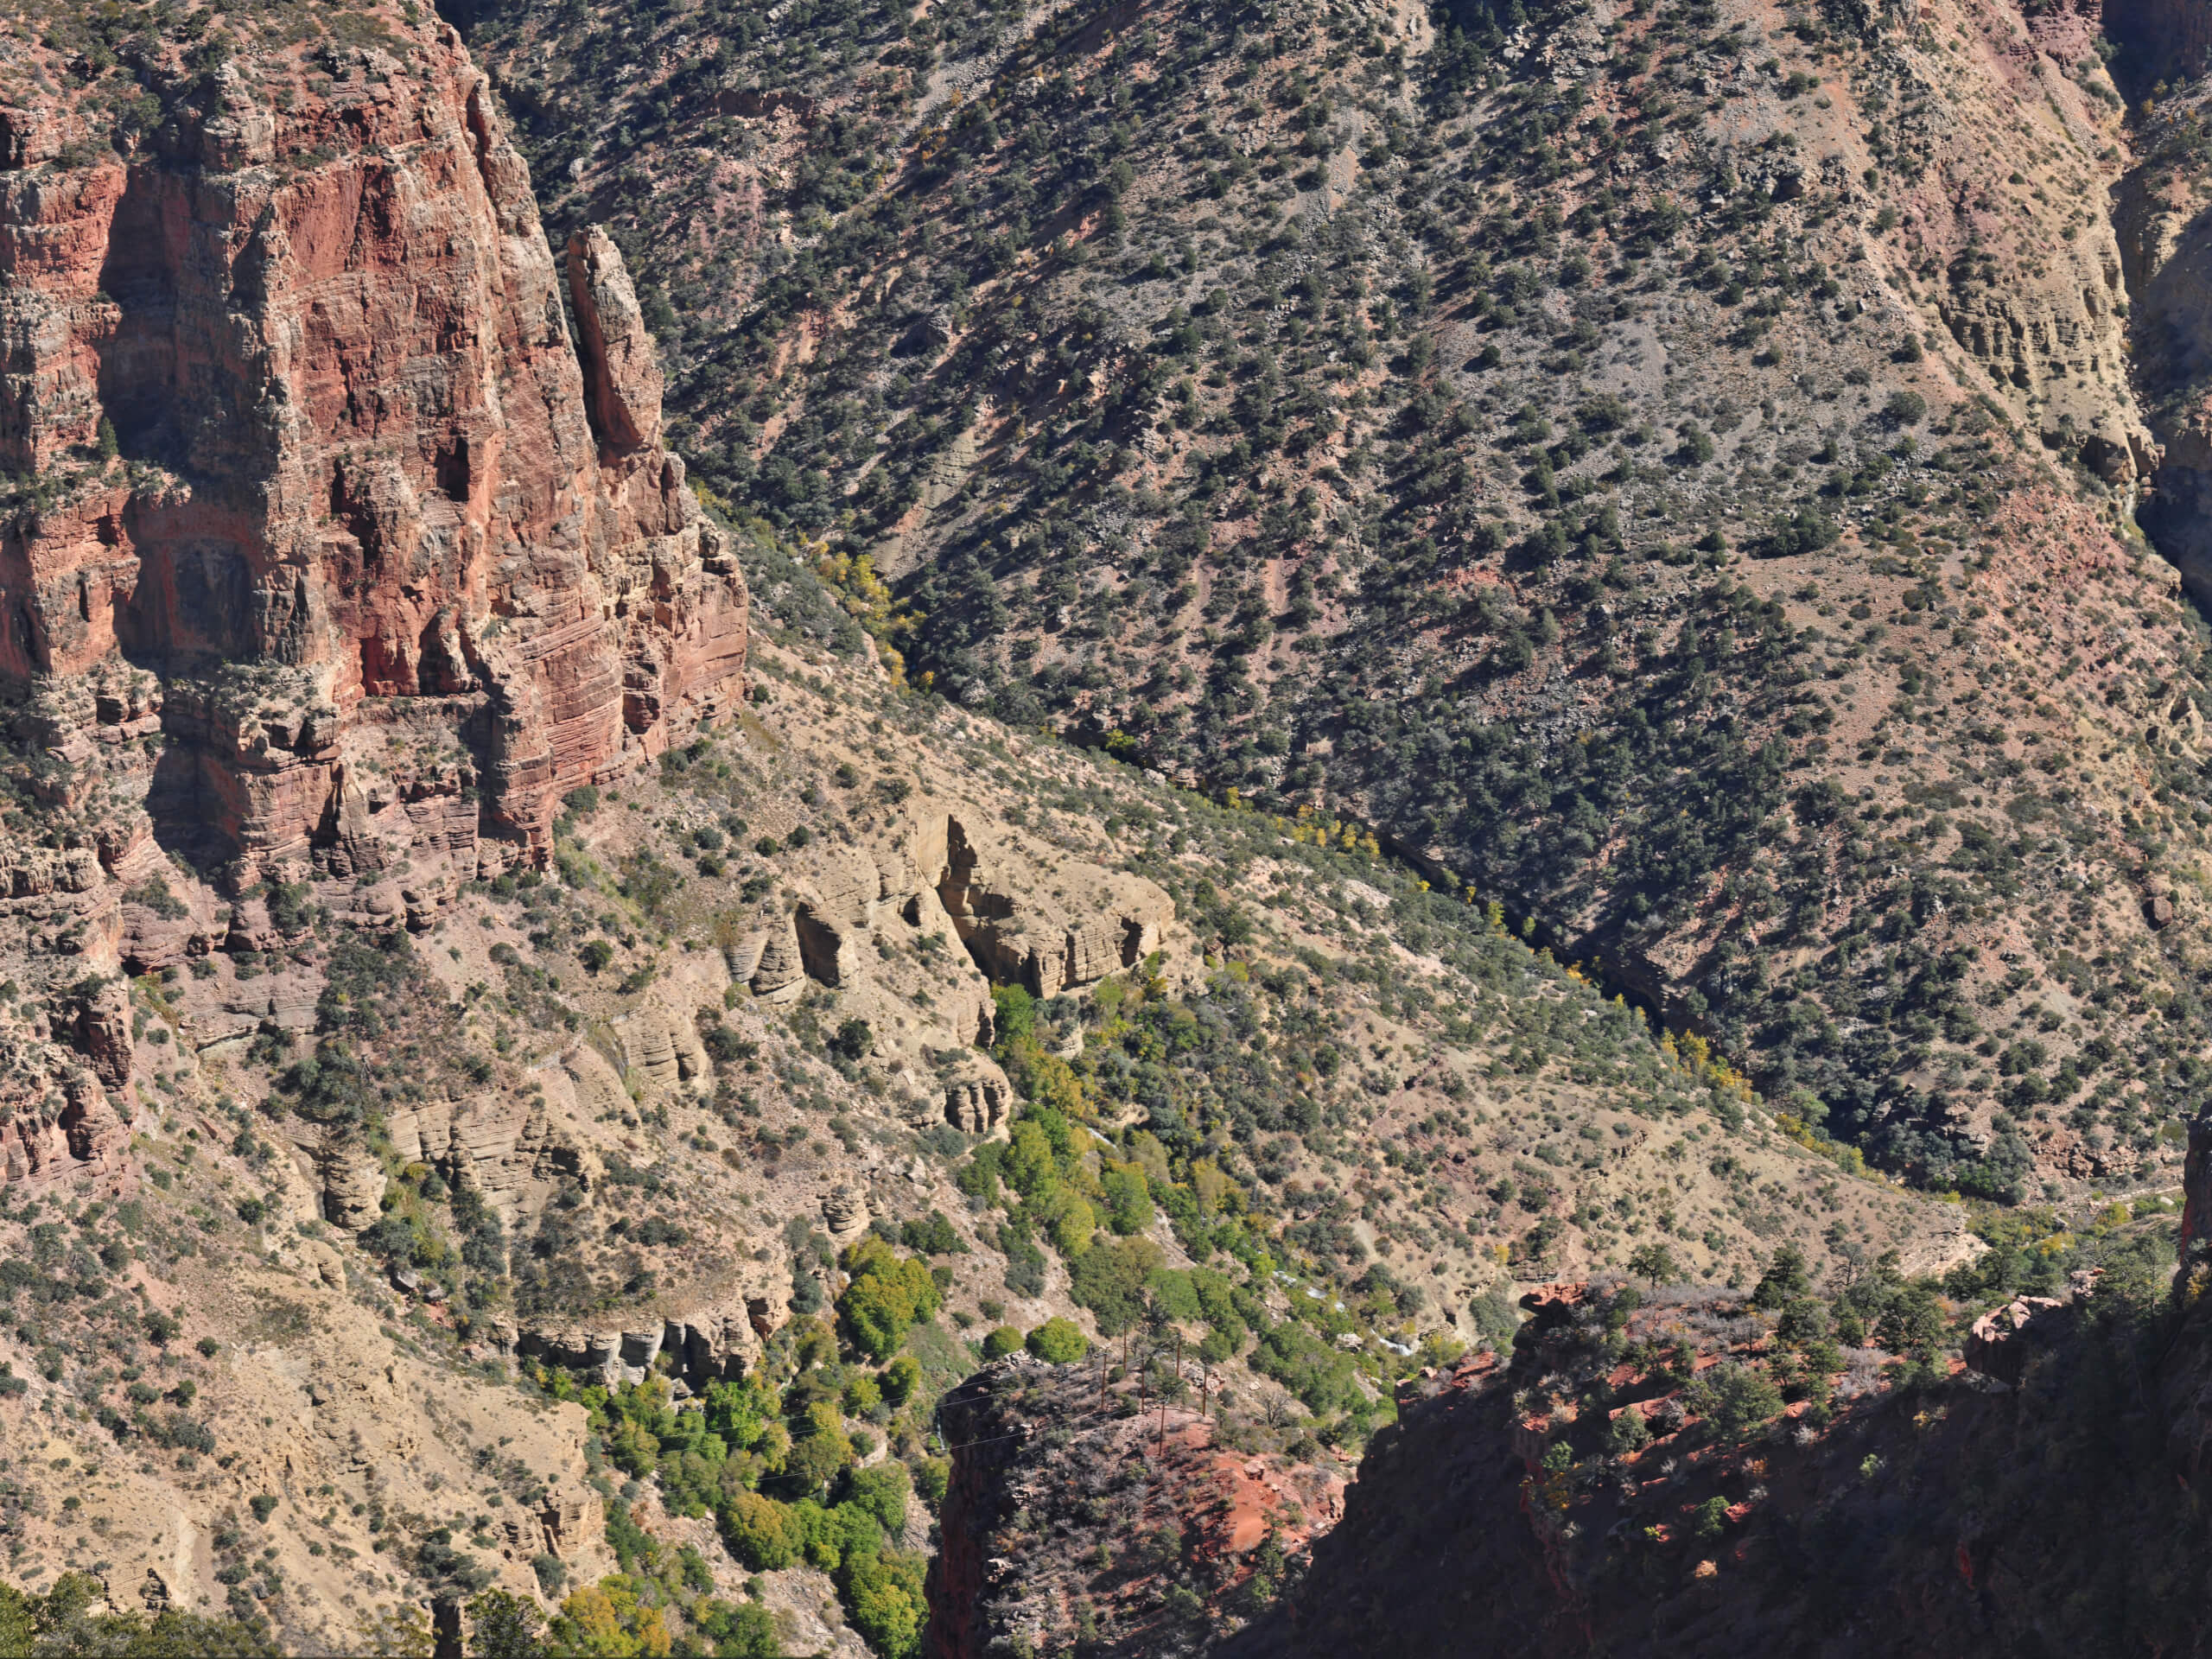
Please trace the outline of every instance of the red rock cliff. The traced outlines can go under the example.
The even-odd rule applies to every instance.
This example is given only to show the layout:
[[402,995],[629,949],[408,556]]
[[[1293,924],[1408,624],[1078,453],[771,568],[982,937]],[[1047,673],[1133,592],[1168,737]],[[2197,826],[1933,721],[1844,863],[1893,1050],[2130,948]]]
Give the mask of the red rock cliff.
[[[158,752],[145,796],[156,838],[245,880],[308,861],[340,874],[431,852],[459,879],[542,853],[559,793],[657,753],[738,693],[746,645],[746,592],[719,531],[699,513],[679,459],[658,448],[660,378],[618,251],[594,233],[569,251],[582,364],[563,312],[562,275],[484,79],[443,24],[405,25],[391,13],[385,46],[295,48],[197,75],[165,69],[167,120],[127,157],[66,106],[0,111],[0,468],[24,480],[0,538],[0,677],[29,690],[61,760],[86,739],[147,736]],[[105,862],[130,845],[110,802],[101,832]]]

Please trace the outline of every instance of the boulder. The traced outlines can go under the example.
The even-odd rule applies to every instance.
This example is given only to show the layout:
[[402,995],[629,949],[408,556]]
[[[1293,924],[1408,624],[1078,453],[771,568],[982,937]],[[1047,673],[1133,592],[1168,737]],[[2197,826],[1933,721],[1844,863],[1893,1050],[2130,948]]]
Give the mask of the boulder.
[[2025,1336],[2031,1321],[2069,1306],[2056,1298],[2023,1297],[1975,1319],[1961,1351],[1966,1365],[1975,1372],[2011,1388],[2019,1385],[2036,1344]]

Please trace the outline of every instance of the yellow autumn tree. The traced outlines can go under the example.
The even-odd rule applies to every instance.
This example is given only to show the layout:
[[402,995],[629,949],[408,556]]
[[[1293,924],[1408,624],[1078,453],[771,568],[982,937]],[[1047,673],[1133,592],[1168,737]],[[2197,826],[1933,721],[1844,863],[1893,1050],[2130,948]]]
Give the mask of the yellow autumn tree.
[[628,1579],[615,1574],[572,1593],[565,1599],[550,1630],[546,1652],[549,1659],[667,1659],[673,1644],[658,1609],[641,1605]]

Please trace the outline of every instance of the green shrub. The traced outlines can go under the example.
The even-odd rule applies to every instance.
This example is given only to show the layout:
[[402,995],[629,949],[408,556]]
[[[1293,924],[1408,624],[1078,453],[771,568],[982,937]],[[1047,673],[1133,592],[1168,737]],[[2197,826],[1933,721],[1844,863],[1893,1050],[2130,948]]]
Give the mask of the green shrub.
[[1019,1330],[1009,1325],[1001,1325],[992,1330],[983,1339],[983,1355],[986,1361],[995,1361],[1020,1350],[1023,1344],[1023,1335]]
[[502,1590],[486,1590],[470,1601],[466,1608],[469,1628],[468,1652],[492,1659],[525,1659],[542,1651],[537,1637],[543,1618],[535,1603]]
[[1148,1276],[1160,1263],[1160,1249],[1148,1238],[1137,1237],[1099,1243],[1070,1265],[1071,1293],[1077,1303],[1091,1310],[1102,1335],[1116,1335],[1135,1325],[1145,1313],[1144,1292]]
[[1722,1536],[1727,1526],[1729,1504],[1724,1497],[1715,1496],[1698,1505],[1693,1512],[1693,1533],[1700,1541],[1712,1542]]
[[925,1563],[921,1556],[877,1551],[849,1560],[836,1575],[849,1618],[854,1628],[881,1659],[910,1659],[920,1651],[920,1639],[928,1613],[924,1592]]
[[939,1211],[932,1208],[926,1219],[908,1219],[901,1227],[899,1243],[907,1249],[919,1255],[966,1254],[968,1249],[947,1217]]
[[1805,1295],[1811,1286],[1807,1260],[1802,1250],[1794,1244],[1785,1243],[1779,1247],[1753,1291],[1751,1300],[1752,1306],[1765,1310],[1779,1310],[1792,1300]]
[[878,1361],[889,1359],[912,1325],[935,1314],[939,1304],[939,1291],[925,1262],[912,1257],[901,1258],[881,1238],[866,1236],[848,1249],[842,1262],[852,1281],[837,1300],[837,1307],[856,1346]]
[[888,1460],[864,1468],[855,1469],[847,1476],[844,1502],[857,1506],[874,1517],[887,1535],[896,1536],[905,1529],[907,1500],[912,1484],[905,1465]]
[[785,1480],[802,1492],[817,1491],[853,1459],[853,1444],[844,1431],[836,1404],[827,1401],[816,1401],[801,1412],[785,1463]]
[[949,1458],[923,1458],[915,1462],[912,1471],[916,1491],[932,1510],[942,1505],[949,1487],[950,1464]]
[[1095,1212],[1087,1200],[1071,1193],[1063,1193],[1051,1229],[1054,1246],[1066,1260],[1073,1261],[1088,1252],[1097,1228]]
[[1147,1277],[1147,1286],[1154,1307],[1172,1319],[1192,1322],[1207,1317],[1192,1274],[1186,1270],[1162,1268],[1155,1269]]
[[1079,1328],[1065,1318],[1052,1317],[1029,1332],[1024,1343],[1031,1355],[1057,1365],[1071,1363],[1083,1358],[1089,1351],[1089,1344]]
[[1322,1342],[1301,1325],[1287,1320],[1262,1334],[1249,1359],[1254,1369],[1281,1383],[1316,1416],[1338,1411],[1357,1397],[1355,1367],[1349,1356]]
[[747,1601],[734,1605],[713,1599],[703,1599],[689,1609],[690,1622],[711,1642],[718,1659],[783,1659],[783,1650],[771,1611],[759,1602]]
[[1618,1454],[1632,1452],[1649,1442],[1651,1437],[1649,1427],[1640,1412],[1632,1405],[1623,1408],[1610,1423],[1607,1438],[1608,1449]]
[[912,1396],[921,1380],[921,1364],[912,1354],[903,1354],[895,1357],[884,1370],[880,1377],[880,1384],[884,1400],[895,1408],[906,1405]]
[[1779,1389],[1764,1368],[1726,1361],[1700,1376],[1686,1393],[1686,1403],[1717,1437],[1737,1439],[1777,1416],[1784,1405]]
[[1109,1165],[1101,1175],[1101,1185],[1107,1209],[1108,1224],[1117,1235],[1127,1236],[1147,1232],[1154,1223],[1155,1212],[1147,1179],[1142,1171],[1133,1166]]
[[882,1548],[882,1531],[872,1515],[859,1507],[844,1503],[828,1508],[811,1497],[791,1505],[790,1512],[800,1541],[801,1554],[810,1564],[833,1573],[850,1558],[875,1553]]
[[842,1021],[827,1046],[833,1053],[849,1061],[856,1062],[874,1052],[874,1042],[872,1029],[867,1020],[855,1016]]

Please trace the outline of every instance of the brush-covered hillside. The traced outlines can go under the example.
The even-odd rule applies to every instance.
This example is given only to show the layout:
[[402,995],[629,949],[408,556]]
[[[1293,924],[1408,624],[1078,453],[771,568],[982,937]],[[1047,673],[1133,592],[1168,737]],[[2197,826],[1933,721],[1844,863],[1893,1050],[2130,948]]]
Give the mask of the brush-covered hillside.
[[[2183,393],[2139,403],[2136,381],[2185,372],[2198,314],[2175,238],[2114,207],[2159,179],[2127,111],[2167,54],[2164,18],[2059,7],[1771,5],[879,7],[512,8],[479,0],[453,13],[493,74],[556,223],[607,222],[639,272],[683,448],[703,481],[804,543],[909,675],[958,702],[1275,804],[1358,817],[1446,887],[1470,881],[1720,1050],[1773,1098],[1920,1184],[2011,1200],[2171,1179],[2201,1038],[2202,632],[2134,512],[2185,562],[2191,443]],[[2174,300],[2139,313],[2139,289],[2164,264]],[[2156,118],[2177,156],[2193,130],[2177,107]]]

